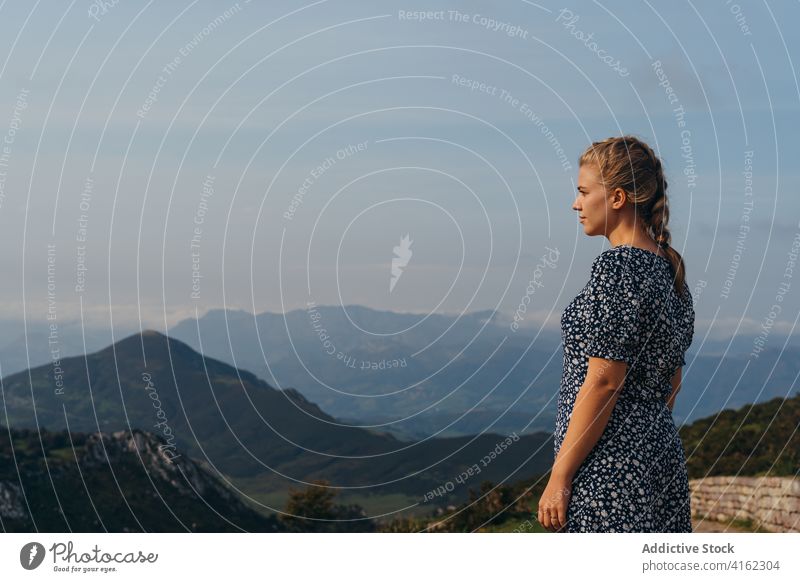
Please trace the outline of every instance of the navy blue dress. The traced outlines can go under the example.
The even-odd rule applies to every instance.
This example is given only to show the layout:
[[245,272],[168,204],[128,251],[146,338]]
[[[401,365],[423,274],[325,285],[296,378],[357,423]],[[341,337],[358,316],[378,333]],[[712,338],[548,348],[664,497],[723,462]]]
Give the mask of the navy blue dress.
[[683,446],[666,401],[672,389],[671,378],[678,367],[686,364],[684,357],[693,337],[695,316],[688,284],[680,297],[673,289],[674,276],[669,260],[645,249],[628,245],[619,245],[603,252],[593,262],[589,282],[564,310],[561,321],[564,357],[555,432],[555,455],[559,451],[568,426],[576,396],[586,377],[589,356],[625,361],[629,364],[627,377],[605,431],[574,476],[565,532],[691,532],[690,498]]

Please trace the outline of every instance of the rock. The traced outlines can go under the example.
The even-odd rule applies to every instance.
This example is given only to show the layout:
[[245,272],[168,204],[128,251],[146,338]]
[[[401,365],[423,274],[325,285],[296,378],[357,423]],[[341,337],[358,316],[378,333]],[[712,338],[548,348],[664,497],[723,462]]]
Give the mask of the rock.
[[29,516],[24,504],[24,499],[21,493],[21,490],[18,484],[7,481],[0,481],[0,516],[4,519],[29,520]]

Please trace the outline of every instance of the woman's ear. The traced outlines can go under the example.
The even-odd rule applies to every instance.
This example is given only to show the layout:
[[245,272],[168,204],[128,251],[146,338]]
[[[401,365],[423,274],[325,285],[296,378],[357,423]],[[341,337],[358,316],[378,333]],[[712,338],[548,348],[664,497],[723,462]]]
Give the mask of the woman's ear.
[[612,191],[611,197],[611,204],[612,208],[616,209],[620,209],[624,205],[626,198],[626,192],[621,188],[617,188]]

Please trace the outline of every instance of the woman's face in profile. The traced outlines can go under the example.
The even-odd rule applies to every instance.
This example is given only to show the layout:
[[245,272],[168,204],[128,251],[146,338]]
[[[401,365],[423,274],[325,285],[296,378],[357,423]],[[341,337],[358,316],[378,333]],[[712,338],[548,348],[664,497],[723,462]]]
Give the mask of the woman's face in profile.
[[585,234],[592,236],[605,234],[608,224],[609,209],[606,191],[602,184],[598,166],[592,164],[585,164],[580,166],[578,176],[577,194],[572,206],[578,213],[579,221],[583,226]]

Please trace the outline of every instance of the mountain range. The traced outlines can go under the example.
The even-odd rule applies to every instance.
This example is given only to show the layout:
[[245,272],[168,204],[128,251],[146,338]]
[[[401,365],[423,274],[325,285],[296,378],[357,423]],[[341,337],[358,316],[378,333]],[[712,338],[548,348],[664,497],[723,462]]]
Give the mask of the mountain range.
[[[563,364],[559,333],[522,327],[511,333],[508,319],[493,310],[453,316],[436,314],[427,316],[379,311],[360,306],[312,306],[283,314],[267,312],[255,315],[244,311],[213,310],[198,319],[182,320],[168,332],[203,353],[255,373],[279,388],[293,387],[334,417],[356,424],[375,424],[403,439],[475,434],[487,429],[505,434],[552,431]],[[793,380],[800,372],[800,347],[797,338],[771,337],[769,346],[756,357],[751,357],[752,338],[743,336],[724,341],[706,341],[695,335],[695,350],[687,352],[682,389],[672,414],[678,424],[689,423],[722,410],[794,395]]]
[[[285,531],[290,522],[275,518],[277,508],[261,502],[263,492],[284,492],[323,480],[339,492],[373,494],[396,502],[398,493],[411,503],[405,507],[395,504],[390,514],[418,507],[430,509],[475,498],[475,490],[490,491],[493,484],[539,488],[552,460],[552,436],[546,432],[508,437],[490,432],[475,436],[402,440],[389,433],[342,424],[294,389],[277,390],[251,373],[198,353],[185,343],[151,330],[131,335],[97,352],[30,369],[1,379],[6,427],[0,427],[0,521],[4,531]],[[721,411],[680,427],[690,475],[796,475],[799,470],[800,395]],[[313,504],[330,489],[311,489],[306,499]],[[291,526],[301,532],[306,526],[302,518]],[[359,506],[339,506],[358,516]]]
[[[563,362],[559,333],[524,326],[511,333],[507,316],[492,310],[453,315],[419,315],[375,310],[361,306],[310,306],[306,308],[282,313],[252,313],[234,310],[212,310],[198,319],[188,318],[171,327],[168,335],[189,345],[196,351],[253,373],[278,389],[293,388],[338,422],[370,428],[407,440],[474,435],[486,431],[507,435],[552,431]],[[678,424],[688,423],[726,409],[796,394],[792,381],[800,372],[800,339],[772,333],[766,350],[757,357],[750,356],[754,338],[743,334],[723,341],[697,337],[683,373],[683,389],[672,413]],[[51,361],[53,344],[62,358],[95,352],[134,332],[125,328],[108,329],[60,322],[56,345],[48,342],[49,328],[29,321],[25,334],[17,321],[7,321],[0,338],[0,374],[4,377]]]
[[[333,487],[352,488],[365,493],[402,493],[420,501],[428,491],[450,482],[483,459],[489,458],[480,477],[497,481],[544,473],[552,462],[552,436],[548,433],[520,435],[498,454],[493,452],[510,437],[488,432],[467,437],[431,438],[405,442],[388,433],[342,424],[294,389],[277,390],[253,374],[200,354],[182,342],[151,330],[122,339],[102,350],[83,356],[62,359],[57,372],[51,363],[2,378],[6,421],[12,428],[109,432],[138,429],[154,432],[201,463],[222,481],[239,479],[257,484],[258,491],[284,491],[315,479],[327,479]],[[466,497],[467,487],[460,485],[447,493]]]

